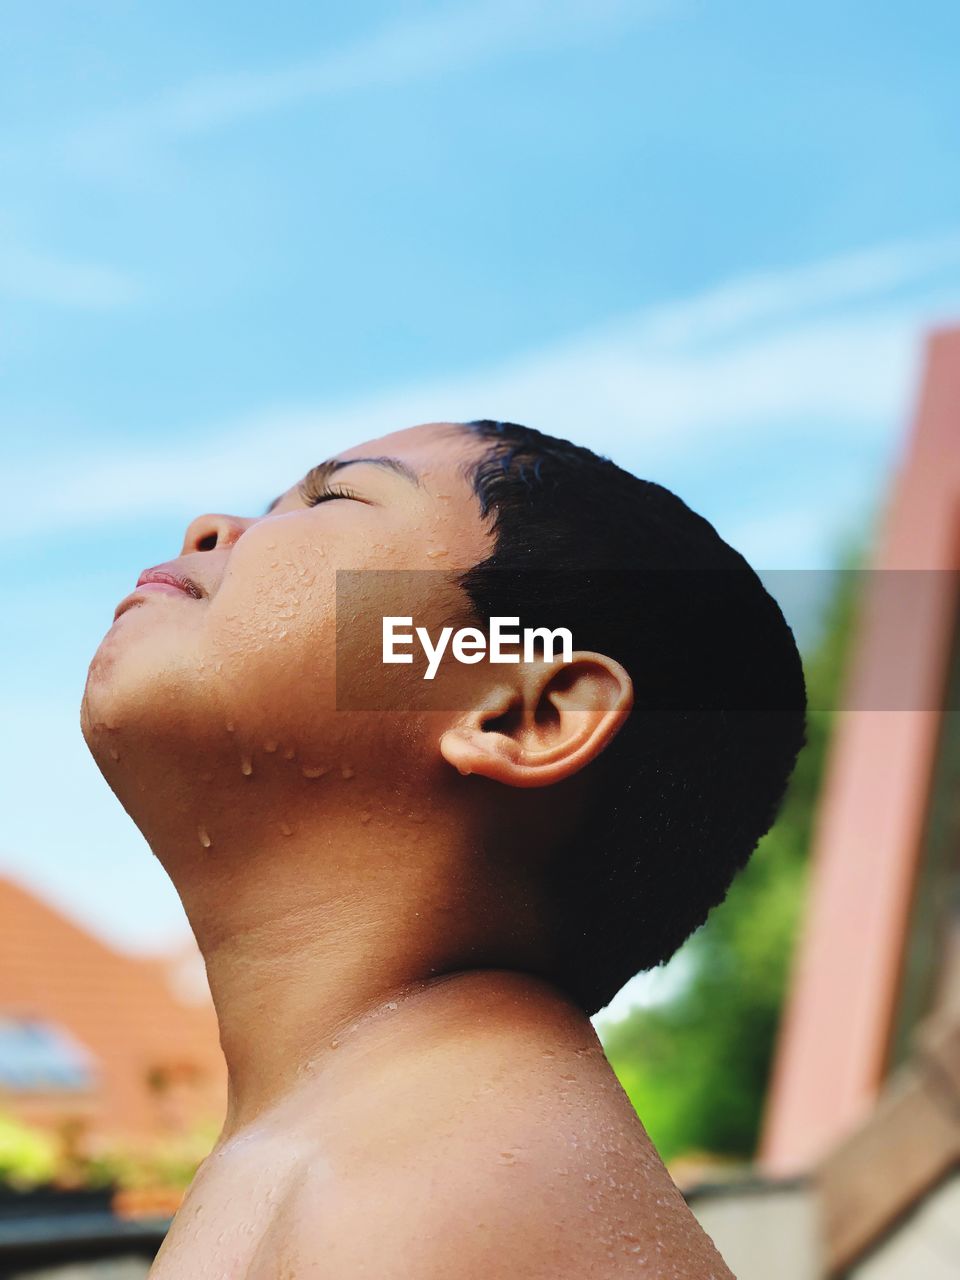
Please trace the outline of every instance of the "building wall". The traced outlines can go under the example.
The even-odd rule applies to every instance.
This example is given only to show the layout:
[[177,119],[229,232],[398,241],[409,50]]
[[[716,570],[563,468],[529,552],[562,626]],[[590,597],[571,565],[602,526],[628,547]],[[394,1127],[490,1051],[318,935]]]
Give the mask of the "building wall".
[[933,1192],[857,1265],[848,1272],[844,1280],[956,1280],[960,1273],[960,1174],[955,1174]]

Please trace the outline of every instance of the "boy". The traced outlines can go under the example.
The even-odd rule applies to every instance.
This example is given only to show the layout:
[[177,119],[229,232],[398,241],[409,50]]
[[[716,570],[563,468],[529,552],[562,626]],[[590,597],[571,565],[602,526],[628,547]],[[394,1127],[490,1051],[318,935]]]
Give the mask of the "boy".
[[[717,1280],[731,1275],[678,1193],[607,1062],[589,1019],[636,972],[664,961],[704,919],[772,822],[804,736],[804,687],[796,646],[780,611],[743,559],[674,495],[579,447],[511,423],[422,425],[352,449],[314,469],[259,517],[201,516],[189,526],[180,556],[142,574],[92,661],[82,711],[83,732],[101,770],[175,883],[205,959],[229,1075],[227,1117],[214,1149],[199,1170],[150,1273],[158,1280],[356,1277],[474,1280],[643,1276]],[[559,657],[540,646],[517,661],[494,662],[476,640],[493,617],[532,628],[568,629],[574,646]],[[430,681],[413,635],[437,649],[443,629],[472,628],[474,644],[447,648]],[[390,627],[412,662],[385,662]]]

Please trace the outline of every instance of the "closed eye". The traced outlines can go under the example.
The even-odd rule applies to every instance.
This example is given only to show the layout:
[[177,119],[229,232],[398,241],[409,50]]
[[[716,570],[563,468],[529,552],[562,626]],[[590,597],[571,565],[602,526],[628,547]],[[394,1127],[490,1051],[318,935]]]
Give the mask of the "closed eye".
[[305,505],[312,507],[336,499],[344,499],[365,502],[368,501],[348,487],[336,485],[328,485],[322,482],[318,483],[309,473],[298,487],[298,493]]

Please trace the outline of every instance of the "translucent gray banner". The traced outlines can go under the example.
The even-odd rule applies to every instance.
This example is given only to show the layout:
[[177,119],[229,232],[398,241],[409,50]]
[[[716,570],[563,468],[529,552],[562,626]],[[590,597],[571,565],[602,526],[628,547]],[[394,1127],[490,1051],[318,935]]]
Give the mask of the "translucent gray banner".
[[[960,572],[925,570],[744,570],[686,569],[602,569],[579,574],[537,569],[484,574],[481,599],[469,597],[457,574],[449,571],[341,570],[337,573],[337,705],[339,710],[433,710],[466,707],[475,699],[480,680],[506,678],[527,660],[544,661],[552,642],[554,661],[562,660],[562,631],[570,632],[573,653],[600,651],[624,664],[633,680],[637,704],[657,710],[796,711],[798,686],[789,677],[789,642],[783,620],[790,626],[803,656],[809,710],[957,710],[960,706]],[[828,680],[819,675],[827,654],[843,674]],[[532,647],[524,651],[524,630],[537,631]],[[516,643],[494,645],[497,632]]]

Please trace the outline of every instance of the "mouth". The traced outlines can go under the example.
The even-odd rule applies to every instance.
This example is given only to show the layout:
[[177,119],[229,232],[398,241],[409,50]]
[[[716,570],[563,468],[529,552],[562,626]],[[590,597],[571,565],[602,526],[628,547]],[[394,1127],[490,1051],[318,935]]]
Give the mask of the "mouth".
[[207,594],[193,579],[166,568],[152,568],[141,573],[134,590],[119,603],[114,615],[114,622],[126,611],[149,596],[155,594],[179,596],[185,595],[194,599],[201,599]]

